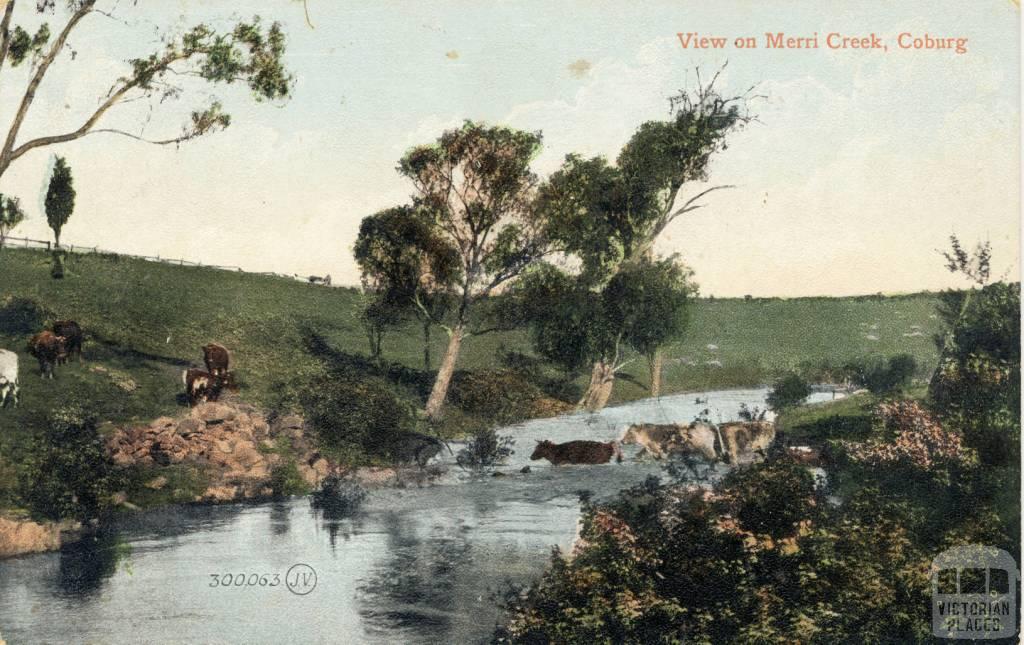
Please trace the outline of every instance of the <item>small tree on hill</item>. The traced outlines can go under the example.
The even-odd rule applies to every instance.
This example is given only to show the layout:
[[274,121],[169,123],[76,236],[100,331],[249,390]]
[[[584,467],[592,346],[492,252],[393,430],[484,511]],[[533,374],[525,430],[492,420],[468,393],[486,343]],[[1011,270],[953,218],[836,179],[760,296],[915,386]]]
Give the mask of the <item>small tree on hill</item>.
[[2,248],[6,238],[12,230],[18,226],[25,218],[25,214],[21,207],[20,200],[16,197],[11,197],[0,194],[0,248]]
[[74,211],[76,192],[74,188],[71,170],[64,157],[58,156],[50,178],[45,200],[45,209],[48,223],[55,236],[55,246],[59,248],[61,231]]

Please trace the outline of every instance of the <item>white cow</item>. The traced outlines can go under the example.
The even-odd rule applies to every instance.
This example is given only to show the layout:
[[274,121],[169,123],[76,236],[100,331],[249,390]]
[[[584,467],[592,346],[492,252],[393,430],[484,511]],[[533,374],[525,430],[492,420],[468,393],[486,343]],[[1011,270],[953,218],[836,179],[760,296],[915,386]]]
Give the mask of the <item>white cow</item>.
[[16,353],[8,350],[0,349],[0,409],[6,406],[9,399],[16,407],[19,401],[18,372],[18,357]]

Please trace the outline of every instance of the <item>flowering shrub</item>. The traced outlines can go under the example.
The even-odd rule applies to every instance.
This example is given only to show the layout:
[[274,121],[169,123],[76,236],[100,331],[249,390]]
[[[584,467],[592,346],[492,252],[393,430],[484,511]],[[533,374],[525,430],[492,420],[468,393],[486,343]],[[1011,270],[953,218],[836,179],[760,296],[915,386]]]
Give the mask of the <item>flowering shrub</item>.
[[859,443],[849,442],[845,443],[851,457],[856,461],[871,465],[905,465],[921,471],[928,471],[935,467],[953,464],[967,465],[972,461],[970,451],[963,446],[960,436],[943,428],[935,417],[925,410],[915,401],[893,401],[879,404],[875,412],[876,420],[890,440]]

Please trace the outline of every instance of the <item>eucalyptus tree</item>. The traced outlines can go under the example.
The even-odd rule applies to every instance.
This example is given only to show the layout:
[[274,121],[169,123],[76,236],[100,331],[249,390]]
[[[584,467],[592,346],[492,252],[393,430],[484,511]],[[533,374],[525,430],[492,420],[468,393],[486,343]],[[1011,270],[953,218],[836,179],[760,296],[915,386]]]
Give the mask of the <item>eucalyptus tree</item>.
[[449,341],[426,405],[428,418],[436,419],[440,416],[464,339],[483,331],[470,327],[472,313],[480,302],[518,277],[530,263],[548,251],[544,225],[533,207],[534,191],[537,180],[529,165],[541,146],[541,134],[468,121],[462,127],[445,131],[434,144],[414,147],[401,160],[397,170],[413,182],[416,206],[431,214],[431,229],[457,252],[460,278],[455,286],[450,323],[444,326]]
[[[754,120],[747,108],[751,90],[736,96],[724,96],[715,87],[720,74],[715,74],[707,84],[702,83],[698,74],[697,87],[670,97],[670,119],[643,123],[621,150],[614,166],[602,157],[586,159],[572,154],[540,189],[539,206],[550,225],[551,237],[581,263],[580,279],[592,290],[599,290],[618,273],[654,259],[654,245],[661,233],[680,216],[703,206],[702,198],[729,185],[707,185],[709,161],[726,146],[727,136]],[[588,398],[593,401],[608,400],[598,393],[611,389],[617,367],[604,355],[593,362]],[[658,396],[660,389],[661,361],[660,347],[651,347],[648,356],[651,375],[651,395]]]
[[[606,364],[612,376],[639,356],[648,356],[658,347],[681,334],[689,322],[690,305],[697,288],[691,281],[691,272],[674,257],[658,260],[645,259],[621,268],[596,291],[579,277],[551,264],[542,263],[533,268],[509,295],[512,301],[506,309],[515,313],[530,329],[534,351],[571,374],[597,363]],[[591,381],[577,405],[595,411],[605,406],[611,397],[614,380],[592,371]]]
[[[77,128],[23,138],[22,128],[36,104],[40,85],[60,59],[66,64],[85,64],[79,47],[96,47],[100,40],[85,33],[72,47],[73,36],[102,20],[117,19],[120,12],[130,12],[136,3],[102,2],[98,0],[35,0],[7,0],[0,21],[0,98],[7,91],[15,95],[2,100],[16,106],[6,133],[0,130],[0,178],[20,157],[36,149],[72,141],[96,133],[114,134],[159,145],[176,145],[228,127],[232,119],[216,98],[192,111],[190,117],[177,133],[155,138],[102,124],[105,116],[123,105],[144,99],[154,106],[190,94],[193,86],[182,83],[186,79],[200,79],[210,84],[246,83],[257,101],[287,99],[294,81],[284,66],[285,36],[279,23],[265,24],[258,16],[221,31],[203,22],[179,31],[169,26],[159,30],[162,43],[155,51],[145,52],[127,61],[124,73],[111,79],[108,87],[98,92],[96,102]],[[46,22],[31,33],[13,22],[23,6],[27,12],[61,15],[62,25],[54,32]],[[27,62],[30,66],[25,87],[17,90],[8,80],[4,66],[17,67]]]
[[423,335],[424,369],[429,370],[431,365],[430,348],[432,326],[442,325],[454,298],[454,289],[460,277],[459,257],[456,250],[445,237],[438,234],[429,213],[411,206],[400,206],[381,211],[362,220],[353,253],[360,268],[363,288],[372,298],[362,314],[374,359],[381,357],[383,337],[387,329],[413,317],[420,323]]

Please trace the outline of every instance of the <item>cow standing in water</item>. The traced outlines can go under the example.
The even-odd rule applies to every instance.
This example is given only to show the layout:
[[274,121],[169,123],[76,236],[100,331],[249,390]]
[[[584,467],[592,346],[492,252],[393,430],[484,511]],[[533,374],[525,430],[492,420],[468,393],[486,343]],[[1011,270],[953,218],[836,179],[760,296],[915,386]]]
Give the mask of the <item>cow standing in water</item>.
[[17,354],[9,350],[0,349],[0,409],[5,408],[9,401],[16,407],[19,402],[18,371],[18,358]]
[[65,353],[58,361],[65,364],[70,356],[76,355],[79,362],[82,360],[82,348],[84,335],[81,328],[77,322],[70,320],[62,320],[53,322],[52,329],[53,333],[64,340],[65,346]]
[[618,463],[622,463],[622,453],[617,441],[603,442],[580,440],[558,444],[545,440],[539,442],[531,456],[531,460],[546,459],[554,465],[569,464],[601,464],[610,462],[614,456]]
[[43,331],[33,336],[28,343],[28,352],[38,360],[42,377],[52,379],[55,365],[66,357],[66,349],[64,339],[50,331]]
[[215,376],[226,376],[229,370],[230,354],[226,347],[216,343],[210,343],[202,347],[204,358],[204,362],[209,373]]

